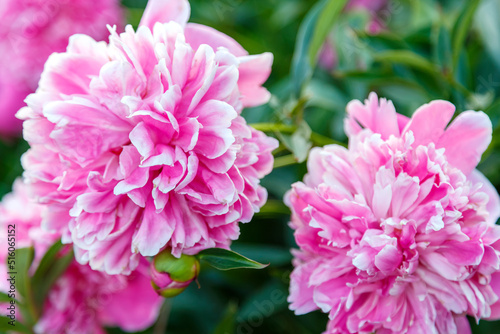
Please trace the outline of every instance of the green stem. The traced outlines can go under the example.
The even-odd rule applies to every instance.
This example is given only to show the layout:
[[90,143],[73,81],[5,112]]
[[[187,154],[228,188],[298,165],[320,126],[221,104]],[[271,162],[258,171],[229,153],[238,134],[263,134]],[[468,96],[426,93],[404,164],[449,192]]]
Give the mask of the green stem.
[[288,148],[285,146],[281,144],[279,144],[281,145],[272,152],[274,156],[275,156],[286,151],[288,151]]
[[274,168],[278,168],[296,164],[298,164],[298,162],[293,154],[288,155],[282,156],[275,158],[274,163]]
[[266,203],[260,210],[258,214],[260,215],[277,214],[289,215],[290,213],[290,209],[280,200],[278,200],[268,199]]
[[274,132],[291,133],[295,132],[297,129],[297,127],[293,125],[289,125],[274,123],[254,123],[252,124],[248,124],[251,126],[255,129],[264,132]]
[[161,334],[166,332],[171,311],[172,307],[172,303],[170,299],[165,299],[160,311],[160,315],[158,320],[154,327],[153,328],[153,334]]
[[[249,125],[255,129],[264,132],[278,132],[292,134],[297,130],[297,126],[293,125],[288,125],[276,123],[254,123]],[[314,132],[312,132],[310,138],[313,143],[317,146],[323,146],[327,145],[334,144],[346,147],[346,144],[343,143],[322,135]]]
[[347,147],[347,144],[340,142],[330,138],[314,132],[311,135],[311,141],[318,146],[322,146],[334,144],[344,147]]

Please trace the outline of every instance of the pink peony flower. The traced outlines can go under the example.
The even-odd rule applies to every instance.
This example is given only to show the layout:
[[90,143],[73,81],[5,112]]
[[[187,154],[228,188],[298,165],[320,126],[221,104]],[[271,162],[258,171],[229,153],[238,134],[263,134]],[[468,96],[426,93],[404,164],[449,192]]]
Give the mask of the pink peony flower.
[[334,145],[312,149],[308,163],[308,173],[303,182],[296,183],[285,198],[292,211],[292,226],[300,250],[294,250],[295,257],[289,296],[290,308],[300,315],[318,309],[330,314],[326,333],[470,333],[464,314],[487,319],[500,318],[498,271],[500,267],[500,227],[494,224],[499,217],[500,199],[495,189],[475,167],[491,139],[491,123],[483,112],[464,111],[447,127],[455,111],[453,104],[443,101],[434,101],[418,109],[411,119],[396,113],[393,103],[372,94],[366,102],[353,101],[347,107],[346,132],[349,138],[349,149]]
[[183,253],[192,255],[205,248],[226,247],[239,236],[238,222],[249,222],[254,214],[266,202],[267,192],[258,182],[271,171],[273,162],[271,151],[277,147],[277,141],[249,127],[240,115],[243,108],[263,104],[270,98],[269,92],[261,86],[271,72],[272,54],[251,56],[233,39],[211,28],[196,24],[186,24],[190,11],[189,2],[180,0],[151,0],[136,33],[130,25],[120,36],[111,28],[110,44],[99,43],[84,35],[72,36],[66,53],[52,55],[47,62],[38,91],[27,99],[28,106],[18,113],[24,120],[24,137],[32,146],[23,159],[27,178],[38,201],[46,205],[43,226],[50,230],[62,231],[65,242],[74,242],[77,260],[110,274],[129,273],[138,265],[139,255],[153,256],[168,246],[177,258]]
[[15,113],[24,105],[23,101],[28,94],[35,91],[45,62],[51,53],[64,51],[68,43],[68,37],[76,33],[85,33],[100,41],[108,36],[106,24],[121,24],[123,19],[119,0],[103,0],[99,1],[77,0],[3,0],[0,5],[0,96],[2,100],[0,134],[7,135],[14,135],[21,132],[21,122],[15,118]]
[[[162,300],[151,287],[148,271],[148,262],[143,258],[136,271],[129,276],[116,275],[110,276],[100,272],[94,271],[87,265],[80,265],[74,260],[50,290],[44,305],[41,316],[34,328],[35,333],[39,334],[80,333],[105,333],[103,326],[118,326],[127,331],[139,331],[151,326],[157,317]],[[15,225],[16,243],[17,248],[33,246],[35,250],[35,259],[32,269],[36,269],[40,260],[46,251],[60,236],[56,233],[43,232],[40,227],[42,207],[29,201],[25,185],[18,179],[14,185],[14,191],[5,197],[0,206],[0,225],[3,236],[0,241],[1,249],[7,249],[7,230],[10,225]],[[9,290],[6,263],[7,252],[0,252],[0,290],[5,292]]]

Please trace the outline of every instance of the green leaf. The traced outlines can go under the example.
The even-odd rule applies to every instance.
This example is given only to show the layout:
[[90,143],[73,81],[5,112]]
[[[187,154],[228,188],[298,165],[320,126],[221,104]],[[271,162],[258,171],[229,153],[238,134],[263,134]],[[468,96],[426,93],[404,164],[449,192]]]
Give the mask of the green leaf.
[[395,63],[405,65],[409,67],[423,71],[428,73],[434,76],[437,75],[436,66],[425,58],[411,51],[407,50],[391,50],[378,53],[374,55],[374,60],[381,62],[390,63],[388,64]]
[[234,244],[232,247],[234,251],[245,254],[257,261],[263,261],[272,263],[273,267],[280,266],[288,265],[291,263],[292,257],[288,247],[280,247],[272,245],[266,244],[261,244],[243,243],[239,242]]
[[315,67],[317,60],[317,56],[320,50],[323,45],[328,34],[331,30],[334,24],[337,20],[345,6],[348,0],[329,0],[324,7],[319,15],[310,44],[308,54],[310,65],[313,69]]
[[412,18],[411,19],[411,27],[413,31],[418,30],[426,27],[439,20],[438,10],[437,12],[436,4],[434,0],[420,0],[418,1],[410,1]]
[[489,55],[494,61],[498,69],[500,69],[500,2],[496,0],[483,0],[476,13],[475,24],[481,36],[481,39],[484,44]]
[[[313,106],[320,107],[333,112],[336,111],[341,111],[343,115],[345,107],[349,101],[345,96],[339,89],[339,88],[326,82],[317,79],[313,79],[305,88],[305,94],[310,97],[308,103],[308,107]],[[375,77],[381,77],[380,76],[373,76]],[[363,74],[367,74],[365,71]]]
[[148,1],[146,0],[122,0],[122,5],[128,8],[135,8],[144,9],[146,6]]
[[0,293],[0,303],[8,303],[13,299],[9,297],[8,294],[1,292]]
[[27,327],[23,324],[15,320],[14,325],[10,325],[9,322],[13,321],[9,318],[4,316],[0,316],[0,333],[5,333],[9,331],[12,332],[21,333],[32,334],[33,332]]
[[28,272],[34,258],[34,251],[33,246],[29,248],[22,248],[16,250],[16,263],[15,267],[16,277],[16,287],[19,294],[24,299],[29,299],[30,287],[30,280]]
[[302,120],[296,130],[292,135],[286,135],[279,133],[277,134],[282,143],[294,154],[296,161],[300,163],[305,161],[312,146],[311,137],[312,132],[310,128],[306,122]]
[[[42,309],[45,299],[52,286],[57,280],[66,270],[69,265],[72,261],[74,257],[72,249],[65,254],[61,257],[59,251],[63,245],[58,242],[51,247],[42,259],[44,267],[41,271],[37,270],[34,275],[32,281],[34,300],[36,306],[39,310]],[[41,261],[40,267],[42,265]]]
[[63,245],[60,240],[52,245],[46,252],[40,262],[33,276],[32,280],[36,281],[42,278],[49,272],[50,268],[57,259],[59,251],[62,249]]
[[273,169],[275,169],[288,166],[297,164],[298,162],[296,158],[293,154],[289,154],[291,155],[280,156],[275,158],[274,160]]
[[464,48],[465,39],[470,31],[471,26],[473,18],[480,2],[480,0],[468,0],[465,5],[454,26],[452,37],[452,53],[453,69],[456,69],[461,53]]
[[409,49],[410,46],[401,36],[394,32],[388,31],[383,31],[379,33],[375,34],[371,34],[364,30],[358,30],[356,32],[361,41],[371,48],[377,51],[381,51],[395,49]]
[[439,64],[445,72],[449,72],[453,66],[452,62],[451,45],[451,38],[449,30],[445,26],[443,23],[435,27],[432,38],[433,44],[433,54],[435,63]]
[[323,9],[326,0],[314,4],[316,5],[309,11],[300,26],[298,31],[292,63],[291,74],[292,77],[293,91],[296,97],[300,97],[303,85],[309,81],[313,73],[313,68],[309,59],[309,54],[310,45],[315,29],[316,23]]
[[224,315],[222,319],[218,324],[213,333],[214,334],[221,334],[234,333],[235,331],[236,322],[236,318],[238,310],[238,306],[237,303],[233,301],[229,303]]
[[219,270],[246,269],[262,269],[268,266],[268,264],[262,264],[247,258],[233,251],[223,249],[219,248],[212,248],[201,251],[197,256],[200,260],[206,262],[213,267]]

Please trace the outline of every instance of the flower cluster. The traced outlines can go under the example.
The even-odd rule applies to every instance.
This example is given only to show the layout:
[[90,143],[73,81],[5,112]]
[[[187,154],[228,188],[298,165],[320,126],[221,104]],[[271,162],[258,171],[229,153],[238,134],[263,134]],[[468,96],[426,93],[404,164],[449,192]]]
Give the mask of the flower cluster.
[[318,309],[330,314],[326,333],[453,333],[468,330],[466,314],[479,318],[500,318],[498,272],[500,265],[500,227],[494,224],[500,215],[500,198],[488,180],[475,168],[491,139],[491,122],[483,112],[464,111],[448,126],[456,108],[446,101],[434,101],[418,109],[411,118],[397,114],[392,103],[372,93],[365,104],[355,100],[347,106],[345,130],[349,138],[349,149],[334,145],[312,150],[308,163],[308,173],[303,182],[296,183],[285,198],[292,211],[292,226],[300,250],[296,250],[289,297],[291,308],[299,315]]
[[68,43],[69,36],[78,33],[85,33],[100,41],[108,37],[106,25],[113,24],[122,25],[123,15],[118,0],[89,1],[85,0],[4,0],[0,5],[0,97],[2,101],[0,129],[0,133],[4,135],[11,135],[19,133],[21,129],[21,122],[15,118],[15,114],[23,105],[23,101],[29,93],[35,91],[45,62],[51,53],[64,51]]
[[[41,315],[34,328],[34,332],[38,334],[89,333],[105,333],[103,326],[120,327],[127,331],[138,331],[147,328],[156,320],[162,300],[155,292],[150,284],[147,261],[143,258],[136,271],[129,276],[116,275],[110,276],[100,272],[94,271],[87,265],[81,265],[73,260],[64,273],[57,280],[49,292],[44,304]],[[35,270],[46,251],[60,236],[56,233],[44,232],[40,227],[42,207],[29,201],[26,186],[18,179],[14,185],[13,193],[6,195],[0,207],[0,228],[5,231],[8,226],[15,225],[16,243],[17,248],[34,246],[35,258],[31,272]],[[7,270],[6,265],[5,252],[0,252],[0,291],[8,291]],[[6,238],[1,238],[0,245],[5,250]]]
[[277,141],[250,127],[240,115],[243,108],[263,104],[270,98],[269,92],[261,86],[269,76],[273,59],[270,53],[251,56],[233,39],[209,27],[186,23],[190,13],[189,3],[184,0],[150,0],[137,32],[129,25],[121,35],[110,27],[110,43],[98,42],[85,35],[72,36],[66,52],[52,55],[47,62],[37,92],[27,98],[28,106],[17,113],[24,121],[24,137],[32,146],[22,159],[26,178],[38,202],[44,205],[42,227],[63,233],[63,242],[73,242],[77,260],[109,274],[130,273],[136,268],[141,256],[153,256],[168,247],[177,258],[183,253],[192,255],[205,248],[226,247],[239,236],[238,222],[249,222],[266,200],[267,192],[259,184],[261,178],[271,171],[273,162],[272,150],[277,147]]

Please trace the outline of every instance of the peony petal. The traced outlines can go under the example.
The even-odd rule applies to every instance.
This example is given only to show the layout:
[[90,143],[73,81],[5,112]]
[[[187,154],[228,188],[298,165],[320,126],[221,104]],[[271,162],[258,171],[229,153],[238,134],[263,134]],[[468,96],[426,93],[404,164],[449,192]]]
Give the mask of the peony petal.
[[165,213],[165,211],[157,213],[153,203],[149,202],[146,206],[142,219],[137,231],[134,234],[132,241],[133,252],[142,254],[144,256],[153,256],[159,253],[160,249],[164,247],[170,239],[176,226],[175,221],[172,221]]
[[248,53],[240,44],[230,37],[210,27],[194,23],[190,23],[186,25],[185,31],[186,41],[194,50],[198,49],[202,44],[207,44],[215,50],[221,47],[228,49],[233,55],[240,57],[248,55]]
[[268,102],[271,96],[270,92],[265,88],[261,86],[268,78],[271,72],[273,60],[273,55],[270,53],[262,53],[264,54],[240,57],[238,86],[242,97],[242,102],[244,107],[252,107],[264,104]]
[[[112,295],[105,299],[105,302],[98,316],[107,326],[112,327],[118,326],[128,332],[137,332],[149,327],[157,320],[159,312],[163,299],[154,290],[151,286],[148,270],[149,262],[142,258],[136,271],[127,277],[127,287],[117,291]],[[134,310],[134,312],[123,312],[123,309]]]
[[140,26],[145,26],[153,30],[154,25],[158,22],[161,23],[166,23],[170,21],[174,21],[184,26],[190,18],[190,6],[188,0],[149,0],[146,8],[141,19]]
[[442,136],[437,143],[436,147],[441,148],[445,148],[445,153],[447,158],[451,165],[460,169],[465,175],[469,175],[478,164],[482,155],[491,141],[492,135],[492,126],[491,122],[486,114],[482,112],[467,111],[460,114],[451,124]]
[[471,328],[468,320],[466,316],[456,316],[455,319],[455,321],[457,329],[457,334],[472,334]]
[[346,108],[347,116],[344,127],[347,135],[352,136],[356,134],[364,128],[368,129],[375,133],[380,133],[383,139],[387,139],[391,135],[400,136],[400,130],[398,126],[398,120],[396,111],[392,102],[385,99],[378,99],[378,96],[373,91],[363,105],[359,100],[355,100],[349,103]]
[[443,134],[445,129],[452,117],[455,111],[455,106],[449,102],[440,100],[436,100],[424,105],[417,109],[403,131],[402,135],[412,130],[415,139],[414,146],[422,145],[426,145],[430,143],[437,143],[440,138]]

